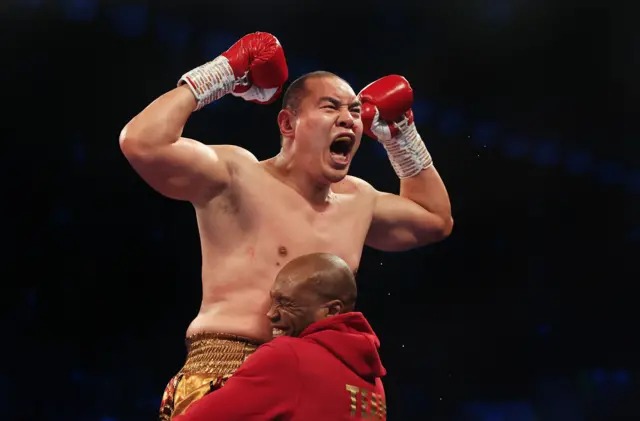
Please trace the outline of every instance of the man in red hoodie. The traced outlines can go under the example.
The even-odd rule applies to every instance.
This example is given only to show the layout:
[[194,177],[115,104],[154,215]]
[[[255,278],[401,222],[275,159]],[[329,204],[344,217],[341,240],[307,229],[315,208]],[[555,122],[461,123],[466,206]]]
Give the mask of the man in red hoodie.
[[354,311],[357,292],[354,276],[347,264],[337,256],[321,253],[300,256],[285,265],[277,276],[271,291],[272,304],[268,316],[271,320],[275,339],[261,346],[240,367],[221,389],[207,395],[196,402],[181,416],[176,417],[174,421],[286,420],[297,421],[386,420],[386,398],[381,379],[386,373],[378,354],[379,340],[362,314]]

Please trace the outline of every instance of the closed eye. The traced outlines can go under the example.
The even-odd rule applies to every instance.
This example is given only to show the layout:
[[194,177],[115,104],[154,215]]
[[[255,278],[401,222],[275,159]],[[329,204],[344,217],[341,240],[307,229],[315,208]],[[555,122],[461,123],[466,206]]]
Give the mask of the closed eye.
[[291,300],[288,299],[283,297],[277,297],[275,300],[276,304],[283,306],[286,306],[291,305]]

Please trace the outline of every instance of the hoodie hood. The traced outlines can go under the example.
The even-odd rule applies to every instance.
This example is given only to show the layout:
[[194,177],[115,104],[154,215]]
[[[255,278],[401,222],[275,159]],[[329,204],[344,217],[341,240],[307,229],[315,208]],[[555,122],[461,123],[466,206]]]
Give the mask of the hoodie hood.
[[386,370],[382,365],[378,351],[380,344],[379,340],[368,322],[360,312],[351,312],[327,318],[309,326],[301,333],[300,338],[314,342],[325,348],[362,378],[369,379],[386,376]]

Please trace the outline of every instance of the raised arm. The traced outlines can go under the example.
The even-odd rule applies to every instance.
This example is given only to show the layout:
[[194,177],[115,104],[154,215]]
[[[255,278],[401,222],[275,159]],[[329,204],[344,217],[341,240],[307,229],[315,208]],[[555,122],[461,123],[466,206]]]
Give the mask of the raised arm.
[[366,244],[379,250],[388,251],[404,251],[444,240],[451,232],[453,224],[449,199],[445,186],[435,168],[431,167],[410,178],[400,180],[400,195],[380,192],[376,192],[376,198],[371,226],[366,239]]
[[370,136],[380,141],[386,149],[393,168],[400,179],[400,195],[376,192],[376,199],[371,226],[366,240],[367,246],[386,251],[403,251],[446,239],[450,234],[453,226],[453,222],[449,197],[443,181],[433,165],[432,159],[416,129],[411,109],[413,94],[408,82],[400,76],[393,75],[379,79],[363,89],[359,95],[363,105],[362,116],[365,132]]
[[276,100],[288,75],[283,51],[277,39],[272,35],[264,33],[253,33],[242,38],[216,59],[188,72],[180,78],[179,86],[156,99],[125,126],[120,135],[121,150],[138,174],[153,188],[167,197],[197,203],[206,201],[217,194],[228,184],[229,176],[225,159],[212,148],[192,139],[181,137],[185,125],[191,113],[229,93],[252,102],[267,104]]
[[196,99],[190,90],[184,85],[159,97],[128,123],[121,132],[120,139],[121,150],[137,173],[154,189],[165,196],[176,199],[197,202],[213,196],[225,186],[228,180],[228,172],[225,164],[212,148],[192,139],[180,137],[189,117],[196,107]]

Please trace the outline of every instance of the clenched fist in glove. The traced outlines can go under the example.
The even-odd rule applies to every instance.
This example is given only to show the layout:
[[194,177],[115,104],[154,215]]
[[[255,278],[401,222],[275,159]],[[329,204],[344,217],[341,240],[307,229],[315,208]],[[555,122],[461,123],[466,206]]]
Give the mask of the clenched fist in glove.
[[276,37],[270,34],[262,32],[256,32],[245,36],[214,60],[196,68],[188,72],[181,77],[178,85],[187,84],[197,99],[197,110],[229,93],[249,101],[264,104],[268,104],[276,100],[280,94],[283,84],[288,78],[288,70],[282,47]]
[[391,75],[377,80],[366,86],[357,96],[363,104],[361,116],[365,133],[371,137],[380,141],[385,148],[395,172],[401,179],[414,176],[432,165],[432,159],[415,127],[413,115],[411,108],[413,101],[413,92],[407,80],[401,76]]

